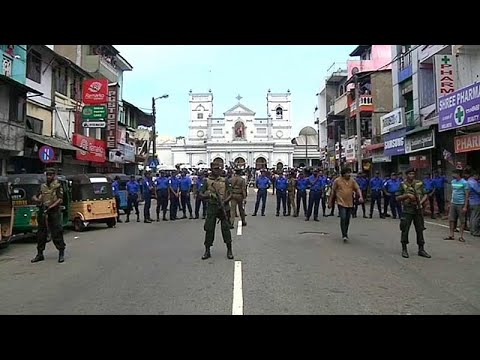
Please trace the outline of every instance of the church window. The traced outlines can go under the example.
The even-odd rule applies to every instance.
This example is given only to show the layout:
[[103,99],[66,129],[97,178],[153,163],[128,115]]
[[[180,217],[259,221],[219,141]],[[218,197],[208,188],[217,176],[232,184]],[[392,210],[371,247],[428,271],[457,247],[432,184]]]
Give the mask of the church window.
[[203,113],[198,113],[197,115],[197,119],[203,119]]
[[282,119],[283,117],[283,111],[281,107],[277,107],[276,112],[276,118],[278,119]]

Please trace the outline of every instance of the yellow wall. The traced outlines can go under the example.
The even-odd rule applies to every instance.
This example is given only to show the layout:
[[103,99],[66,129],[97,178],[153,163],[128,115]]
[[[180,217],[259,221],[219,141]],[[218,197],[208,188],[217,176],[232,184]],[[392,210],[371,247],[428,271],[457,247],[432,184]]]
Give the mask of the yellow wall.
[[51,133],[52,127],[52,111],[42,106],[29,102],[27,102],[27,116],[30,116],[39,119],[43,121],[43,130],[42,134],[44,135],[51,136],[52,132]]

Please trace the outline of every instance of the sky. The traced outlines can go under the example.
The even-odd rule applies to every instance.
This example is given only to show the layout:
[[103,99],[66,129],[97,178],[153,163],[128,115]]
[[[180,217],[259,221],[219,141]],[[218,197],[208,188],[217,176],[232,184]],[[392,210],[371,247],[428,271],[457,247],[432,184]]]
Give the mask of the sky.
[[212,45],[208,46],[192,45],[114,45],[120,53],[133,67],[132,71],[124,73],[123,98],[146,112],[151,114],[151,98],[168,94],[169,98],[156,100],[157,124],[158,135],[177,136],[188,136],[189,115],[189,91],[203,93],[211,89],[214,97],[214,117],[223,117],[223,113],[237,104],[237,95],[242,96],[241,103],[255,112],[257,117],[266,117],[266,95],[269,88],[273,93],[291,91],[291,104],[292,136],[296,136],[304,126],[314,126],[314,110],[318,102],[316,94],[324,87],[326,75],[341,67],[345,68],[349,55],[357,45],[229,45]]

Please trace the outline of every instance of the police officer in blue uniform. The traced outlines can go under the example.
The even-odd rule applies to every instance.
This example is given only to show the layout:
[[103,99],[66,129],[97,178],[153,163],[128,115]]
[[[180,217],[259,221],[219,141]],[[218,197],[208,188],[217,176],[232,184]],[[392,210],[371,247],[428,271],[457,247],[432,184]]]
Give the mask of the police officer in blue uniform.
[[327,213],[326,215],[326,210],[328,202],[327,195],[326,197],[326,192],[327,186],[331,185],[330,180],[327,176],[325,176],[322,170],[319,170],[319,174],[321,185],[322,183],[321,194],[321,202],[323,217],[328,217]]
[[402,182],[398,179],[396,174],[392,173],[390,178],[385,184],[384,188],[386,192],[390,198],[390,205],[393,219],[397,219],[397,212],[400,220],[402,217],[402,206],[401,202],[397,201],[396,197],[396,193],[400,190],[400,186]]
[[[369,181],[365,174],[360,172],[357,177],[356,180],[362,193],[363,200],[367,198],[367,192]],[[363,218],[367,218],[366,213],[365,202],[361,203],[363,214]],[[355,202],[355,207],[354,211],[355,217],[357,216],[358,206],[358,201]]]
[[128,223],[130,220],[130,214],[132,210],[132,206],[133,208],[134,206],[137,217],[137,222],[140,222],[138,204],[138,195],[140,190],[140,186],[136,180],[134,175],[131,175],[130,180],[128,181],[126,186],[128,195],[127,200],[127,217],[126,222]]
[[142,192],[144,200],[144,223],[151,223],[152,221],[150,214],[151,202],[154,192],[154,186],[150,171],[148,171],[144,179],[142,186]]
[[208,172],[204,170],[204,172],[200,174],[197,178],[196,184],[194,185],[193,186],[193,191],[195,199],[195,219],[199,219],[199,213],[200,207],[202,204],[202,219],[205,219],[206,215],[208,200],[203,198],[199,195],[200,193],[200,189],[202,188],[203,184],[208,176]]
[[312,209],[314,209],[314,221],[319,221],[318,216],[320,201],[321,200],[323,184],[319,175],[319,170],[315,169],[313,174],[308,179],[309,183],[308,185],[310,189],[308,209],[305,221],[309,221],[312,214]]
[[188,171],[184,170],[181,175],[180,181],[181,201],[183,211],[183,215],[182,219],[186,219],[187,218],[186,213],[187,207],[190,215],[189,219],[193,219],[190,195],[192,184],[191,177],[187,176],[187,172]]
[[435,188],[434,181],[431,177],[431,173],[427,173],[424,177],[423,182],[424,190],[428,197],[429,204],[430,208],[431,216],[432,219],[435,219],[434,200]]
[[254,214],[251,216],[257,216],[258,209],[260,204],[260,200],[262,200],[262,208],[261,215],[265,217],[265,211],[267,196],[267,190],[271,187],[271,183],[270,179],[266,176],[266,171],[267,170],[263,169],[261,171],[261,175],[257,178],[256,182],[257,190],[258,188],[256,201]]
[[156,209],[157,221],[158,223],[160,220],[160,207],[163,213],[163,221],[167,221],[166,214],[168,203],[169,179],[166,175],[164,171],[161,171],[160,175],[161,176],[157,177],[155,186],[157,203]]
[[385,187],[386,183],[390,180],[390,175],[386,175],[384,179],[383,178],[383,183],[382,187],[384,203],[384,213],[383,211],[384,217],[388,217],[390,216],[388,213],[388,208],[390,204],[390,195],[386,192]]
[[173,171],[169,181],[170,203],[170,220],[177,220],[177,214],[179,202],[180,194],[180,182],[178,178],[177,179],[177,175],[176,171]]
[[304,216],[307,216],[307,209],[306,200],[307,198],[306,191],[309,185],[309,180],[305,176],[303,172],[299,174],[299,177],[296,185],[297,191],[297,199],[296,197],[297,205],[297,216],[301,215],[300,214],[299,212],[300,208],[300,201],[303,204]]
[[120,185],[119,180],[120,180],[119,176],[115,176],[114,180],[112,184],[112,188],[116,203],[117,215],[117,221],[118,223],[122,223],[122,221],[120,218],[120,197],[119,193],[120,189]]
[[280,205],[282,202],[283,212],[283,216],[286,216],[287,212],[286,211],[287,191],[288,185],[288,181],[284,176],[284,175],[281,171],[276,179],[276,201],[277,199],[276,208],[276,216],[279,216],[280,209]]
[[433,183],[435,191],[435,196],[437,203],[439,214],[441,215],[445,214],[445,184],[449,182],[448,181],[446,177],[442,175],[441,175],[439,171],[435,171],[434,174]]
[[386,218],[382,212],[381,207],[381,202],[383,185],[384,181],[379,177],[379,171],[375,171],[375,176],[371,179],[370,180],[371,200],[370,213],[369,218],[372,218],[373,214],[373,210],[375,206],[375,201],[377,204],[378,210],[380,218],[382,219]]

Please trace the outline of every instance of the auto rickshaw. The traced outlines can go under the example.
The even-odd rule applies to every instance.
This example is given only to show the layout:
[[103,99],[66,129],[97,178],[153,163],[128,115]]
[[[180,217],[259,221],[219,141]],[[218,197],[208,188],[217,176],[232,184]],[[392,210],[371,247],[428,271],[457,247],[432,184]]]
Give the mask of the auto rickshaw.
[[115,181],[115,177],[118,176],[119,178],[119,194],[120,202],[119,206],[120,210],[126,211],[128,206],[128,194],[126,185],[129,180],[130,180],[130,176],[123,174],[119,173],[116,173],[112,174],[107,174],[105,175],[113,181],[111,182]]
[[[24,234],[36,231],[38,227],[38,213],[39,208],[37,203],[33,202],[32,197],[39,193],[41,185],[46,183],[46,174],[15,174],[9,176],[8,179],[11,185],[11,196],[14,209],[14,213],[13,234]],[[63,188],[64,196],[61,208],[61,223],[64,228],[69,222],[69,210],[71,199],[70,190],[65,177],[60,175],[55,177],[60,183]]]
[[12,203],[10,195],[10,187],[8,182],[8,178],[4,177],[0,177],[0,248],[4,248],[8,246],[10,242],[12,235],[13,222],[14,212]]
[[103,174],[92,174],[83,174],[67,176],[67,180],[71,183],[71,190],[72,200],[70,210],[70,220],[72,221],[75,231],[82,231],[91,223],[106,223],[109,228],[116,226],[117,211],[116,210],[116,204],[112,189],[112,182],[110,178]]

